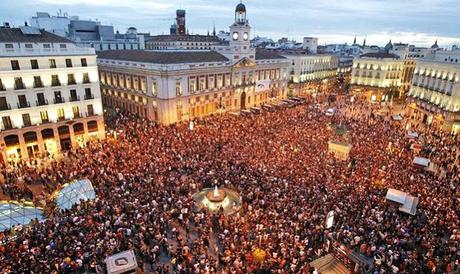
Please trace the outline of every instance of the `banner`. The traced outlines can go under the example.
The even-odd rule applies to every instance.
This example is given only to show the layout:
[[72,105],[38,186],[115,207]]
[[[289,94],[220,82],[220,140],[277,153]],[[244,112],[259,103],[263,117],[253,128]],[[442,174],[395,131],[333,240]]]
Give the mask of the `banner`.
[[260,80],[256,82],[255,92],[256,90],[256,92],[269,90],[270,88],[271,80]]

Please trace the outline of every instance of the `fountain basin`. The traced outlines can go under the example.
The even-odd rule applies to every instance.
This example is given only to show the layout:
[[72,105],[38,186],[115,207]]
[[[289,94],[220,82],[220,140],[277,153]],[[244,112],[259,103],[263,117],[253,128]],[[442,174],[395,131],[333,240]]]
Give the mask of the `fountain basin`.
[[211,191],[206,194],[207,199],[212,202],[222,202],[226,197],[227,196],[226,193],[224,189],[214,189],[211,193]]
[[226,188],[214,189],[216,188],[206,188],[194,194],[193,197],[197,207],[201,208],[205,208],[210,211],[214,212],[216,211],[223,210],[223,213],[227,215],[232,214],[238,211],[241,207],[241,197],[236,191]]

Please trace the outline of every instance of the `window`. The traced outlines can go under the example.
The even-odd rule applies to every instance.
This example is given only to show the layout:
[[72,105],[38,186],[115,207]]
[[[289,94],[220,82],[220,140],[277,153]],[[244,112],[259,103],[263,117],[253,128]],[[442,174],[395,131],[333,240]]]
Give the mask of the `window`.
[[56,63],[55,59],[49,59],[49,67],[52,68],[56,68]]
[[47,105],[49,103],[45,100],[44,93],[38,93],[36,94],[37,98],[37,106]]
[[49,121],[48,112],[46,111],[40,111],[40,115],[42,123],[48,123]]
[[31,44],[25,44],[25,48],[28,49],[32,49],[33,47],[33,45]]
[[158,82],[154,81],[152,83],[152,94],[155,98],[158,94],[158,90],[157,83]]
[[34,88],[40,88],[44,86],[40,76],[34,76]]
[[81,66],[83,67],[87,67],[87,62],[86,58],[81,58]]
[[18,60],[11,60],[11,64],[12,70],[20,70],[20,68]]
[[74,74],[68,74],[68,85],[75,85],[76,83],[75,77]]
[[13,128],[10,117],[9,116],[6,116],[2,117],[2,120],[4,129],[11,129]]
[[70,90],[70,101],[77,101],[80,99],[77,97],[77,93],[75,89],[71,89],[73,90]]
[[34,69],[39,69],[38,61],[35,59],[34,59],[30,61],[31,63],[31,68]]
[[5,89],[5,88],[0,78],[0,91],[4,91]]
[[90,83],[89,74],[87,73],[83,73],[83,83]]
[[43,48],[48,49],[52,48],[51,47],[50,44],[43,44]]
[[88,105],[87,106],[87,116],[94,116],[94,111],[93,106],[94,105],[90,104]]
[[176,82],[176,96],[181,96],[182,94],[181,84],[178,80],[178,82]]
[[51,75],[51,85],[54,86],[59,86],[61,85],[58,75]]
[[54,102],[55,104],[62,103],[64,102],[63,97],[62,99],[61,92],[59,91],[55,91],[54,94]]
[[57,110],[57,114],[58,120],[65,120],[65,113],[63,108],[58,108]]
[[25,95],[18,95],[18,108],[23,108],[30,107],[30,105],[28,101],[27,100]]
[[60,48],[62,49],[66,49],[67,47],[67,45],[65,44],[60,44]]
[[5,44],[5,48],[8,49],[13,49],[14,48],[13,44]]
[[73,116],[75,118],[80,118],[81,116],[79,111],[79,107],[77,106],[72,106]]
[[7,110],[11,109],[10,108],[7,102],[6,97],[0,97],[0,111]]
[[70,59],[65,59],[66,65],[67,69],[68,68],[72,67],[72,60]]
[[25,86],[22,80],[22,77],[15,77],[14,80],[15,78],[15,83],[14,87],[16,90],[21,89],[25,89]]
[[91,88],[85,88],[85,100],[94,99],[94,97],[91,92]]
[[31,122],[30,115],[27,113],[23,114],[22,113],[23,125],[27,127],[27,126],[31,126]]

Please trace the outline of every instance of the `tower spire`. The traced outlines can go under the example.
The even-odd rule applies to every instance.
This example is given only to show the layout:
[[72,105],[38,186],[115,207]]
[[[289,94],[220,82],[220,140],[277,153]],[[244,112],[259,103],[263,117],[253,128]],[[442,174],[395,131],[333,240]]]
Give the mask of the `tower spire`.
[[214,22],[213,29],[213,36],[216,36],[216,31],[215,24]]
[[353,43],[355,46],[356,42],[356,35],[355,35]]

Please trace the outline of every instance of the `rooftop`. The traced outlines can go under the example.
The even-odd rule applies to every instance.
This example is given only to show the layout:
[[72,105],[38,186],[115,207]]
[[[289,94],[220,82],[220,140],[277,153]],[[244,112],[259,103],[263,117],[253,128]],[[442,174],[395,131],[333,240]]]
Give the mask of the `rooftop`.
[[220,41],[218,37],[214,36],[202,35],[157,35],[150,38],[145,42],[172,42],[176,41],[187,42],[218,42]]
[[171,64],[192,63],[215,62],[225,62],[229,61],[226,57],[214,51],[154,51],[132,50],[110,50],[106,51],[100,51],[97,58],[139,62],[159,64]]
[[65,38],[46,31],[42,29],[39,29],[31,27],[23,27],[19,28],[0,28],[0,42],[9,42],[16,43],[20,42],[29,43],[73,43],[71,40]]
[[255,59],[257,60],[276,59],[287,59],[276,52],[269,50],[257,48],[256,50]]
[[392,53],[382,52],[370,52],[372,53],[367,53],[360,56],[361,57],[373,58],[382,59],[387,59],[385,58],[392,59],[397,59],[401,58],[397,55]]

